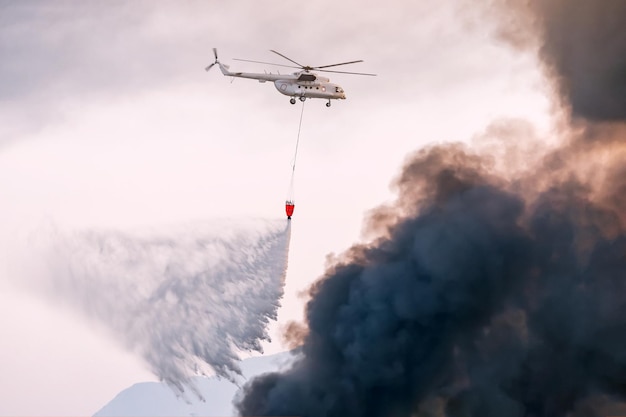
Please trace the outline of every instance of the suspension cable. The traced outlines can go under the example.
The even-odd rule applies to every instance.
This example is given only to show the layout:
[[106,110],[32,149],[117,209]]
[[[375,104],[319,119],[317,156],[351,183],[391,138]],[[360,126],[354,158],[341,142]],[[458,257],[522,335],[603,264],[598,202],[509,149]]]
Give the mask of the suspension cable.
[[304,109],[304,102],[303,100],[301,111],[299,124],[296,144],[295,148],[294,155],[292,162],[292,171],[286,204],[286,210],[287,218],[291,219],[295,205],[294,188],[294,184],[295,170],[298,150],[301,131]]
[[297,156],[300,137],[302,122],[305,102],[303,101],[302,103],[301,112],[298,130],[297,139],[292,166],[292,172],[293,172],[295,171],[296,161]]

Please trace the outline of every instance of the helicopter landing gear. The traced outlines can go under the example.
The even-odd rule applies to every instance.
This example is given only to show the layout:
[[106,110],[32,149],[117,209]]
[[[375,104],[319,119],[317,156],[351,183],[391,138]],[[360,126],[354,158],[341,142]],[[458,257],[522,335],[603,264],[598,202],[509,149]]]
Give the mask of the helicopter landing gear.
[[331,101],[330,100],[325,104],[326,106],[327,107],[331,107]]
[[290,102],[293,106],[296,102],[295,97],[294,99],[293,96],[290,100]]
[[299,99],[302,103],[303,102],[306,100],[306,97],[304,96],[300,96]]

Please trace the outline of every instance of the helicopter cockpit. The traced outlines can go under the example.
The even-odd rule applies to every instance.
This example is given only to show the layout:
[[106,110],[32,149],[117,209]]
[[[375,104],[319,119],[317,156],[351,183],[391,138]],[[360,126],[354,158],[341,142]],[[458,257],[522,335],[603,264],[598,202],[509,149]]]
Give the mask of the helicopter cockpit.
[[314,74],[306,73],[304,73],[304,72],[300,74],[297,80],[298,81],[304,81],[311,82],[316,80],[317,78]]

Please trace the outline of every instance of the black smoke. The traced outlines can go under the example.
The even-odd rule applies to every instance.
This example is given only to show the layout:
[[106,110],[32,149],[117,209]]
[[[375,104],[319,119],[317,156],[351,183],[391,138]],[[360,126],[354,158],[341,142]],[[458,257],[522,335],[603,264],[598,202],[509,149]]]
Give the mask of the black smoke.
[[523,39],[538,34],[540,55],[554,81],[564,104],[571,108],[572,115],[595,121],[624,121],[626,117],[626,2],[618,0],[496,0],[498,4],[504,5],[504,17],[501,23],[501,31],[509,34],[508,39]]
[[302,342],[302,356],[292,369],[253,380],[238,404],[241,415],[318,416],[407,416],[411,415],[474,416],[564,416],[597,402],[613,406],[626,395],[626,235],[616,212],[592,202],[589,188],[574,179],[549,187],[530,203],[484,169],[485,161],[457,145],[420,151],[407,165],[398,183],[403,203],[394,210],[382,209],[371,221],[387,225],[387,235],[372,244],[354,247],[312,288],[306,312],[309,331]]
[[567,142],[534,161],[526,171],[498,172],[491,159],[459,144],[423,149],[409,158],[396,182],[398,201],[393,205],[379,208],[369,216],[369,228],[380,236],[369,244],[355,246],[342,255],[310,290],[311,298],[306,307],[307,331],[301,339],[301,354],[289,371],[267,374],[250,382],[236,402],[238,412],[245,416],[328,416],[374,417],[447,416],[568,417],[626,415],[626,196],[624,60],[626,1],[523,1],[524,25],[538,31],[541,41],[540,52],[564,103],[577,120],[574,128],[566,130]]

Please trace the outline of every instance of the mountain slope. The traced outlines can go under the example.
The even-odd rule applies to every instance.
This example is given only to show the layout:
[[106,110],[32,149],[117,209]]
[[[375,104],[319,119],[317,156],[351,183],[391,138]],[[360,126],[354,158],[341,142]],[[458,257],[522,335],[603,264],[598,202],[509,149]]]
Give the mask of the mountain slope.
[[[190,389],[186,391],[184,397],[176,396],[175,392],[166,384],[161,382],[145,382],[135,384],[119,393],[116,397],[94,414],[94,417],[143,416],[156,416],[160,417],[173,416],[229,416],[234,415],[232,401],[239,388],[230,381],[213,377],[195,377],[193,380],[198,391],[206,400],[199,399]],[[294,358],[290,352],[284,352],[278,354],[251,358],[241,361],[241,368],[244,378],[237,382],[241,385],[253,377],[264,373],[278,370],[288,365]]]

